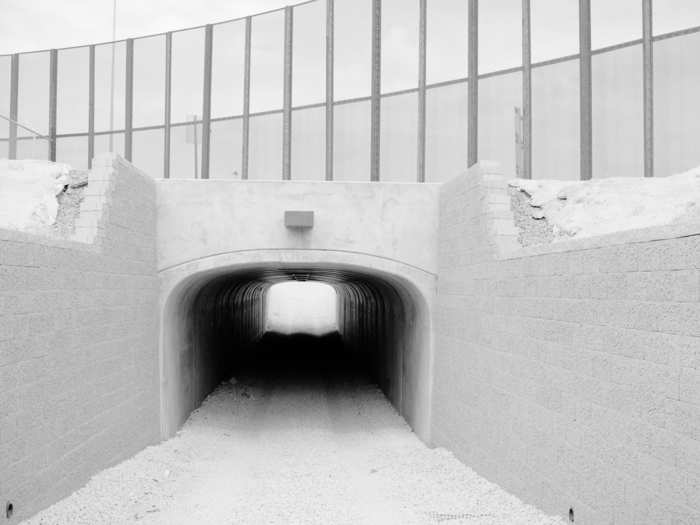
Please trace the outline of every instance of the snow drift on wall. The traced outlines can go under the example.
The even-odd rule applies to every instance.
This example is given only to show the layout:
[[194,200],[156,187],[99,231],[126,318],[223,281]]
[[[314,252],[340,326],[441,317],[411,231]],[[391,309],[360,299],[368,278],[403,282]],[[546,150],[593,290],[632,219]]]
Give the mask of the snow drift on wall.
[[510,187],[526,194],[529,198],[530,219],[545,220],[553,230],[553,241],[574,237],[578,238],[589,237],[627,230],[684,223],[700,222],[700,166],[683,173],[663,178],[614,178],[575,182],[566,181],[517,179],[509,182]]
[[69,183],[70,165],[41,160],[16,160],[0,159],[0,228],[13,229],[34,232],[44,231],[55,223],[59,205],[57,197]]

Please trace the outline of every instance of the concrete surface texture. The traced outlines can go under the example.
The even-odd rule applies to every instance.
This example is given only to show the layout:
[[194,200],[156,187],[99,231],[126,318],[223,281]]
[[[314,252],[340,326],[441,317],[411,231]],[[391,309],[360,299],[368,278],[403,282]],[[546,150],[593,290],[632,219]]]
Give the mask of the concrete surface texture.
[[532,252],[518,247],[517,232],[505,219],[509,213],[503,176],[486,164],[444,185],[440,193],[439,276],[435,323],[432,436],[435,444],[449,449],[480,474],[547,512],[565,516],[573,508],[577,523],[652,524],[700,523],[700,224],[674,236],[667,230],[646,230],[635,236],[611,235],[594,242],[562,241],[559,248],[547,247]]
[[0,229],[0,492],[3,509],[11,501],[15,516],[8,523],[26,517],[82,486],[94,473],[128,457],[158,439],[158,396],[157,309],[158,289],[155,242],[155,189],[152,180],[115,158],[97,159],[89,181],[73,240],[61,240]]
[[[243,250],[291,249],[344,251],[362,253],[398,261],[434,273],[437,266],[436,251],[437,208],[439,185],[425,184],[286,182],[169,180],[157,182],[158,194],[158,242],[159,264],[161,269],[217,254]],[[309,230],[289,230],[284,227],[284,213],[288,210],[314,210],[314,227]]]
[[257,350],[258,359],[239,372],[239,376],[220,385],[191,416],[177,436],[95,476],[83,489],[27,521],[25,525],[78,525],[140,523],[154,525],[202,524],[413,525],[446,523],[492,525],[552,525],[564,523],[557,518],[548,517],[479,476],[444,449],[430,449],[420,442],[352,358],[326,340],[308,338],[299,338],[290,354],[290,342]]

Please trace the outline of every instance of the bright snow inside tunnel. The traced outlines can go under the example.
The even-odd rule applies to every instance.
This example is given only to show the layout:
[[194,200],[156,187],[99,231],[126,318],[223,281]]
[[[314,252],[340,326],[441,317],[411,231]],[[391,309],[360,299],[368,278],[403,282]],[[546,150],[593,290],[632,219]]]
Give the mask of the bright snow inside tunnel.
[[[349,374],[359,374],[378,385],[397,410],[417,432],[428,427],[428,393],[430,329],[426,301],[416,287],[405,278],[362,267],[298,267],[276,268],[222,269],[196,274],[177,287],[166,300],[162,320],[161,359],[161,424],[164,437],[173,435],[188,417],[221,382],[244,376],[263,382],[296,381],[298,389],[323,381],[346,380]],[[314,307],[333,308],[332,314],[308,319]],[[308,283],[306,303],[301,307],[303,285]]]

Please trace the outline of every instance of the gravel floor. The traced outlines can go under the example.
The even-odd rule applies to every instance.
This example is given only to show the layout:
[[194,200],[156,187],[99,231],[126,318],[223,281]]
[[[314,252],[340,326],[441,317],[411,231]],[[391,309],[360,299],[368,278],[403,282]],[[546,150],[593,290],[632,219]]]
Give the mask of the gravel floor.
[[443,449],[429,449],[421,443],[376,387],[356,375],[318,374],[300,379],[297,373],[289,369],[276,376],[243,378],[222,384],[190,418],[177,437],[143,451],[131,459],[96,475],[84,488],[27,521],[25,525],[50,524],[112,524],[135,523],[169,525],[186,524],[244,524],[403,525],[445,523],[450,524],[561,524],[560,519],[549,517],[475,474]]

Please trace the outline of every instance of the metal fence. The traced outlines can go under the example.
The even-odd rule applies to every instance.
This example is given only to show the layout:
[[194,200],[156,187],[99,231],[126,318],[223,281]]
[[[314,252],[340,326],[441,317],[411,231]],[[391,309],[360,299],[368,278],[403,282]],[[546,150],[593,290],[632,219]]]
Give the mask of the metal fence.
[[50,140],[48,136],[43,135],[30,128],[3,115],[0,115],[0,119],[8,130],[11,129],[14,136],[13,144],[14,148],[13,154],[13,158],[16,158],[16,143],[18,131],[23,135],[22,139],[28,147],[25,148],[27,152],[27,156],[31,158],[41,158],[45,152],[49,150],[49,144]]
[[[78,47],[0,56],[0,113],[9,117],[0,127],[0,156],[19,158],[37,154],[26,149],[31,140],[17,122],[48,138],[39,156],[87,168],[95,153],[115,150],[155,177],[198,178],[437,181],[452,177],[481,157],[501,161],[508,172],[524,177],[584,179],[616,175],[639,176],[666,175],[700,163],[697,141],[700,109],[695,94],[700,87],[700,27],[676,27],[666,21],[667,4],[645,0],[445,0],[317,0],[249,17],[156,35]],[[700,24],[700,12],[683,20],[683,25]],[[514,149],[513,110],[519,111]],[[607,8],[619,11],[613,27]],[[653,33],[652,23],[662,26],[663,33]]]

